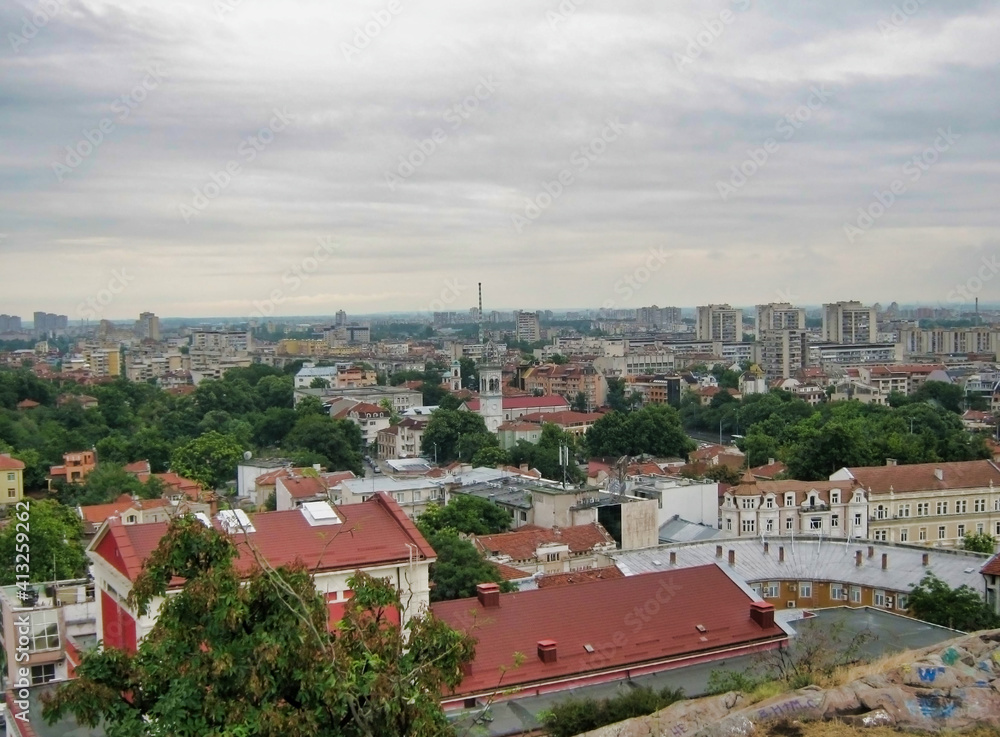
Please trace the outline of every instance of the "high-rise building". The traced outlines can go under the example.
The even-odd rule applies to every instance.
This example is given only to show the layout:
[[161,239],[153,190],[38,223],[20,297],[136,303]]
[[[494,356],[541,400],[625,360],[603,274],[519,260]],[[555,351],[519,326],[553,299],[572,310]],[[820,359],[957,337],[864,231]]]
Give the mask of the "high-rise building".
[[518,311],[514,313],[515,323],[515,340],[521,342],[527,342],[532,343],[541,340],[540,320],[538,312],[524,312]]
[[682,321],[680,308],[674,307],[668,307],[660,308],[655,305],[652,306],[639,308],[636,312],[636,319],[639,324],[661,328],[667,330],[674,330]]
[[21,319],[19,316],[15,316],[4,314],[0,314],[0,333],[14,333],[21,332],[22,328],[21,323]]
[[148,312],[143,312],[140,315],[135,327],[135,334],[141,339],[147,339],[155,341],[160,341],[160,332],[159,319],[155,314]]
[[874,308],[863,305],[856,301],[843,301],[823,305],[823,316],[822,337],[824,341],[845,344],[856,344],[875,343],[877,335],[877,316]]
[[33,312],[33,331],[36,336],[41,337],[48,336],[67,329],[68,325],[68,317],[65,315],[58,315],[51,313]]
[[795,307],[788,303],[772,303],[764,305],[756,305],[756,332],[759,340],[764,330],[783,330],[788,329],[805,330],[806,326],[805,309]]
[[698,340],[709,341],[737,342],[742,341],[742,311],[727,304],[719,305],[712,304],[697,307],[696,322],[696,332]]
[[798,370],[808,365],[809,352],[808,341],[808,334],[804,329],[765,329],[758,336],[761,343],[761,359],[760,364],[768,380],[793,377]]
[[348,321],[346,312],[343,310],[338,310],[335,316],[335,326],[339,327],[346,326]]

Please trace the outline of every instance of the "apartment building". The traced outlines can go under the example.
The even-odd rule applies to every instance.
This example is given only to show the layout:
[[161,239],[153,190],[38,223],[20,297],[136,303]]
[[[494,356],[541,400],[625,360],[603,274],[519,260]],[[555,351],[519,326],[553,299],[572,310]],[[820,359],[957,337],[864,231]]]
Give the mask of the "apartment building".
[[487,560],[519,570],[527,577],[538,573],[549,574],[601,568],[611,565],[607,554],[616,550],[617,545],[613,537],[598,522],[586,525],[548,529],[531,526],[509,532],[491,535],[473,536],[469,539]]
[[154,314],[150,312],[142,312],[139,316],[134,328],[135,336],[142,340],[160,341],[160,322],[158,317]]
[[343,407],[332,414],[334,419],[345,419],[357,425],[361,432],[363,442],[365,446],[377,445],[378,432],[389,427],[390,423],[391,413],[381,406],[364,402],[355,402],[346,399],[344,403],[350,402],[350,406]]
[[640,375],[669,373],[674,371],[676,364],[675,354],[670,350],[651,348],[633,350],[622,356],[602,356],[594,359],[592,365],[607,376],[620,377],[628,377]]
[[514,314],[515,330],[515,340],[519,342],[536,342],[541,340],[541,333],[539,313],[535,312],[527,312],[517,311]]
[[388,399],[396,412],[401,414],[412,407],[423,406],[422,393],[418,390],[408,389],[404,387],[371,385],[363,387],[312,389],[294,389],[293,400],[295,404],[308,396],[312,396],[329,405],[339,399],[346,399],[378,405],[382,399]]
[[194,330],[191,334],[191,348],[204,351],[241,352],[249,352],[253,347],[252,333],[248,331],[202,330]]
[[809,344],[809,366],[819,366],[854,367],[873,364],[887,364],[896,363],[902,360],[902,348],[899,344],[883,343],[847,344],[819,342]]
[[906,356],[929,355],[977,354],[990,354],[995,358],[1000,350],[1000,328],[993,326],[982,326],[971,328],[943,328],[923,329],[916,327],[901,328],[899,341],[903,352]]
[[739,342],[742,338],[742,311],[731,307],[727,304],[719,305],[712,304],[705,306],[698,306],[696,313],[696,336],[699,341],[706,341]]
[[675,406],[679,405],[682,392],[682,378],[677,375],[659,375],[639,375],[626,377],[626,393],[638,393],[642,398],[643,405],[650,404],[670,404]]
[[822,340],[830,342],[844,344],[868,344],[877,342],[877,316],[875,308],[866,306],[856,301],[842,301],[823,305]]
[[871,539],[880,542],[894,542],[943,547],[959,547],[966,533],[986,532],[993,535],[1000,535],[1000,468],[991,460],[900,465],[890,460],[887,466],[844,468],[831,475],[831,481],[856,482],[867,491],[869,532]]
[[429,417],[405,417],[397,424],[386,427],[378,431],[376,439],[378,458],[384,460],[407,458],[414,458],[422,455],[421,447],[423,434],[429,421]]
[[16,504],[24,498],[23,474],[26,465],[21,461],[11,457],[10,453],[0,453],[0,506]]
[[760,366],[763,370],[767,379],[780,379],[793,377],[804,367],[808,365],[809,356],[808,335],[804,329],[792,328],[767,328],[758,334],[761,345],[761,355]]
[[790,480],[774,481],[759,480],[746,470],[739,484],[726,490],[720,501],[720,515],[723,532],[735,537],[755,537],[777,535],[821,536],[825,538],[863,539],[868,537],[869,504],[865,488],[852,478],[819,482]]
[[589,407],[598,407],[605,404],[607,397],[607,381],[604,375],[592,365],[573,363],[559,365],[549,364],[529,367],[521,376],[522,389],[527,392],[557,395],[572,400],[580,393],[585,394]]
[[664,330],[673,331],[683,324],[681,308],[675,307],[659,307],[655,305],[648,307],[643,307],[636,310],[636,321],[641,325],[649,326]]
[[878,365],[857,367],[858,378],[864,383],[886,396],[893,392],[897,392],[906,395],[913,394],[928,380],[938,372],[940,378],[947,379],[947,375],[943,374],[946,368],[943,364],[912,364],[906,365]]
[[122,366],[120,348],[100,348],[86,346],[82,352],[83,357],[91,376],[98,377],[117,377],[122,375]]
[[61,480],[67,483],[81,483],[89,473],[95,469],[97,464],[96,455],[93,451],[66,452],[63,456],[63,464],[50,467],[49,476],[49,488],[54,480]]
[[764,305],[756,305],[755,333],[760,338],[765,330],[795,330],[804,331],[806,327],[806,313],[804,308],[795,307],[788,303],[772,303]]

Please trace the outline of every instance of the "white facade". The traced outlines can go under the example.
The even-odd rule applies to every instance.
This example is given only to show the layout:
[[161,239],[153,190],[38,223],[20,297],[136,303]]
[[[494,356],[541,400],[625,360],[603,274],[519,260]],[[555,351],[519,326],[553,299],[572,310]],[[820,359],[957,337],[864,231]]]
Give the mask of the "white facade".
[[504,419],[502,387],[502,369],[497,366],[481,366],[479,371],[480,375],[480,403],[479,414],[483,417],[488,431],[495,434],[498,430]]

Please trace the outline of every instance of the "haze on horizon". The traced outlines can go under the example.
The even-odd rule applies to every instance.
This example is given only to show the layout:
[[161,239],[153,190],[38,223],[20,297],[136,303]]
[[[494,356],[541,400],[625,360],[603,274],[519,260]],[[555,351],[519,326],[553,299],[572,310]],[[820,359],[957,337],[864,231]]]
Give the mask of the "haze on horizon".
[[443,0],[368,0],[339,7],[311,0],[279,4],[256,0],[16,1],[0,6],[0,194],[0,311],[29,318],[35,309],[84,318],[80,307],[112,282],[121,288],[100,317],[124,318],[148,309],[164,316],[248,316],[271,299],[277,316],[470,309],[482,280],[487,309],[793,302],[812,304],[843,299],[959,306],[956,290],[981,274],[980,302],[1000,298],[1000,211],[997,206],[1000,5],[983,0],[846,2],[809,8],[790,0],[681,3],[520,0],[488,6]]

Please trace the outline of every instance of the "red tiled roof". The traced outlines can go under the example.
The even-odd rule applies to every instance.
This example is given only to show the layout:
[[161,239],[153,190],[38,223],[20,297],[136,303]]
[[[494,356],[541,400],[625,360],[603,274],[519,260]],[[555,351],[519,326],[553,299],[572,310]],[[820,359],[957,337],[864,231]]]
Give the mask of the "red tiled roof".
[[990,558],[980,571],[982,575],[989,575],[1000,576],[1000,553]]
[[512,421],[510,422],[505,422],[498,426],[498,430],[517,432],[540,432],[540,425],[530,422]]
[[29,409],[34,408],[40,406],[39,402],[29,399],[24,399],[16,405],[18,408],[25,409]]
[[540,589],[557,587],[593,581],[623,578],[624,574],[615,565],[605,567],[573,571],[566,573],[543,575],[537,579],[537,585]]
[[[882,493],[888,492],[891,486],[895,493],[903,492],[988,487],[992,481],[993,486],[1000,486],[1000,469],[990,460],[976,460],[974,461],[914,464],[905,465],[850,468],[846,469],[867,489]],[[935,473],[939,469],[942,473],[942,479],[938,479]]]
[[[566,399],[559,395],[554,395],[532,396],[529,395],[525,396],[504,396],[502,399],[502,406],[503,410],[525,409],[543,407],[561,407],[568,408],[569,404]],[[467,400],[466,407],[472,411],[478,411],[480,407],[479,398]]]
[[751,474],[756,477],[762,479],[771,479],[780,473],[787,471],[787,467],[780,461],[763,465],[750,469]]
[[25,464],[21,461],[11,457],[9,454],[0,454],[0,470],[21,470],[25,469]]
[[257,486],[267,486],[276,484],[277,478],[287,477],[293,475],[292,469],[288,468],[280,468],[262,474],[256,477],[254,484]]
[[351,408],[350,413],[355,414],[369,414],[382,417],[383,416],[389,416],[391,412],[380,406],[365,402],[360,402]]
[[[419,554],[426,559],[436,559],[435,552],[395,502],[384,493],[377,493],[363,503],[335,507],[342,523],[337,525],[311,526],[301,510],[263,512],[250,516],[256,531],[247,535],[257,552],[274,567],[289,565],[299,561],[312,571],[347,570],[408,560],[410,555],[407,543],[416,544]],[[157,546],[167,529],[167,523],[154,523],[139,525],[124,525],[112,519],[106,529],[115,538],[121,561],[108,560],[133,581],[141,571],[143,563]],[[243,532],[236,532],[231,537],[239,553],[236,564],[241,571],[249,572],[256,564]],[[91,545],[91,550],[96,550],[103,536],[99,535]],[[214,522],[215,529],[221,529],[218,522]]]
[[526,572],[502,563],[492,563],[505,581],[517,580],[521,579],[530,578],[532,574]]
[[151,509],[163,507],[170,505],[169,500],[160,498],[156,499],[145,499],[133,500],[129,494],[122,494],[115,502],[96,505],[81,506],[79,510],[83,520],[93,524],[98,525],[113,516],[119,516],[128,509]]
[[150,461],[146,460],[141,460],[125,465],[123,469],[127,472],[136,474],[141,473],[149,474],[151,471]]
[[560,425],[589,424],[595,422],[603,417],[603,413],[583,413],[570,410],[547,413],[531,413],[522,416],[520,421],[532,423],[551,423]]
[[[433,614],[454,628],[469,632],[479,640],[471,670],[457,690],[456,695],[475,694],[495,689],[502,666],[508,666],[503,685],[507,688],[569,678],[600,671],[785,637],[782,629],[775,625],[764,630],[751,619],[751,597],[715,564],[501,595],[499,607],[486,609],[474,598],[431,604]],[[544,664],[536,654],[538,641],[551,639],[557,643],[557,662]],[[517,652],[526,655],[519,667],[510,668]],[[597,652],[587,652],[586,645]]]
[[610,543],[614,545],[614,538],[598,523],[591,524],[554,529],[539,528],[529,529],[523,527],[511,532],[481,536],[473,536],[472,541],[488,555],[508,555],[513,561],[534,559],[537,548],[544,543],[566,543],[572,553],[583,553],[592,550],[597,546]]
[[298,499],[323,495],[327,493],[327,486],[319,477],[293,477],[280,480],[282,484],[289,493],[291,497]]

